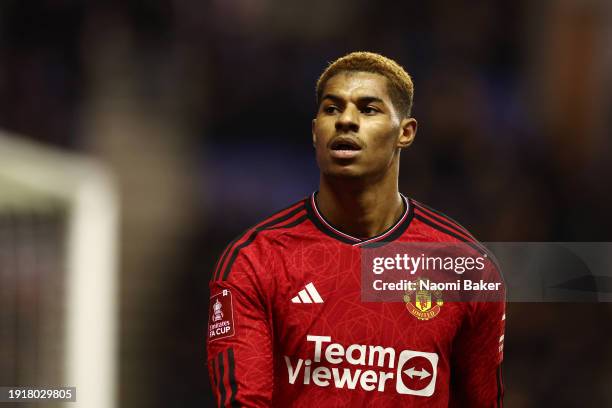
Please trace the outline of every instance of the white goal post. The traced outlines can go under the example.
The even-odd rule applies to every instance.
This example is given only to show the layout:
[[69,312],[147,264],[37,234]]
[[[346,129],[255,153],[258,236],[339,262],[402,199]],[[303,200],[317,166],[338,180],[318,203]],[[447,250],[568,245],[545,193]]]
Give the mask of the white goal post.
[[[102,164],[85,156],[38,144],[0,130],[0,212],[10,210],[13,218],[15,213],[33,211],[48,203],[62,208],[64,238],[60,258],[62,282],[57,285],[63,288],[61,303],[61,345],[61,378],[52,378],[53,384],[27,384],[35,386],[76,386],[76,402],[60,405],[73,408],[115,408],[118,404],[118,313],[119,309],[118,272],[118,230],[119,212],[117,191],[113,177]],[[4,276],[9,283],[21,279],[7,270]],[[4,293],[10,293],[10,288],[4,281]],[[43,319],[45,311],[41,310],[38,315]],[[44,344],[45,339],[40,339],[35,344]],[[6,386],[25,384],[0,384]],[[20,375],[21,381],[28,376]]]

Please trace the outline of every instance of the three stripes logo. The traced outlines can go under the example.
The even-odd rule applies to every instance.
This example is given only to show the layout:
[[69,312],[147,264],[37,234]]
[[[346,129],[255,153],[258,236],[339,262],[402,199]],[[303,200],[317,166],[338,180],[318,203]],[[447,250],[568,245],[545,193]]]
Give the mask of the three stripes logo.
[[305,288],[300,291],[297,296],[293,297],[291,300],[292,303],[324,303],[324,302],[317,290],[312,282],[309,282],[305,287]]

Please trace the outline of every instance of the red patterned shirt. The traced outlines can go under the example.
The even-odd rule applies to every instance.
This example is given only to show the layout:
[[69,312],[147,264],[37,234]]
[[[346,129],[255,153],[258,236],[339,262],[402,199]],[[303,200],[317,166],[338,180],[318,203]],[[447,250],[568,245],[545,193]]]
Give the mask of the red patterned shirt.
[[411,199],[404,198],[404,213],[397,223],[380,235],[364,240],[353,237],[334,228],[319,212],[314,194],[254,226],[228,245],[218,262],[210,283],[211,294],[207,346],[210,378],[219,406],[340,407],[348,406],[409,407],[497,407],[502,405],[503,389],[501,371],[505,310],[504,302],[465,302],[445,303],[433,318],[419,319],[409,312],[405,303],[361,302],[361,249],[374,245],[409,242],[466,242],[477,245],[471,234],[451,219]]

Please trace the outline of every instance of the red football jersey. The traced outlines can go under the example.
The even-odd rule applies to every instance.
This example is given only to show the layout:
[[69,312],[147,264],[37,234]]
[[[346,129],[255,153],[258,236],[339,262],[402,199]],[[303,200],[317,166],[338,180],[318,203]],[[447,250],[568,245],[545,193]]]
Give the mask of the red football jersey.
[[451,219],[411,199],[404,198],[404,213],[397,223],[382,234],[365,240],[350,236],[332,227],[318,211],[314,194],[251,228],[232,242],[220,257],[210,283],[211,291],[207,348],[210,380],[220,406],[339,407],[356,406],[397,407],[497,407],[502,405],[503,387],[501,373],[505,311],[505,302],[463,302],[445,303],[434,315],[421,319],[408,312],[406,303],[362,302],[360,252],[364,247],[394,242],[466,242],[477,245],[471,234]]

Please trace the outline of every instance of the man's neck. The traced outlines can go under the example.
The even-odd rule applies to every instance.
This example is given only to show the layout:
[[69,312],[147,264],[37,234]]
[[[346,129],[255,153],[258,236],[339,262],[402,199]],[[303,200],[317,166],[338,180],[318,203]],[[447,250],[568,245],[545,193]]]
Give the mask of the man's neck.
[[387,178],[374,183],[367,183],[356,180],[338,179],[331,178],[321,175],[319,192],[317,198],[318,209],[330,223],[341,231],[358,238],[370,238],[382,233],[396,223],[402,215],[404,208],[403,200],[398,191],[397,178]]

